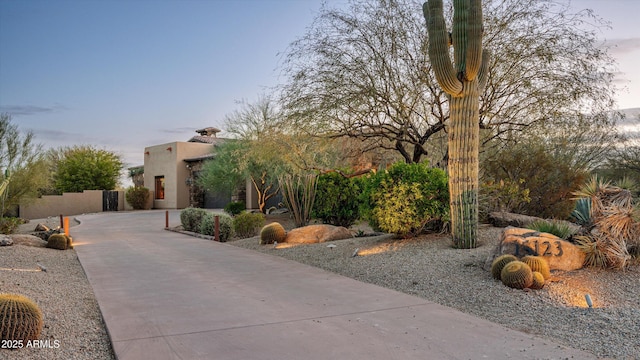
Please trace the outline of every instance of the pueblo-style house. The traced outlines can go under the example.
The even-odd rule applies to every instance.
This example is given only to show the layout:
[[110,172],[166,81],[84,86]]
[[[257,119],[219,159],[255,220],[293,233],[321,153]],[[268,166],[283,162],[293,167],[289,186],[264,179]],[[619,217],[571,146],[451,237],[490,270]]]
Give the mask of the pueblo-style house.
[[128,169],[136,186],[143,186],[151,190],[153,195],[153,209],[182,209],[190,206],[205,208],[222,208],[231,201],[247,201],[247,208],[253,208],[252,191],[246,197],[244,188],[232,194],[211,193],[201,188],[195,183],[204,162],[215,156],[215,147],[231,139],[218,138],[217,134],[220,130],[213,127],[196,130],[198,134],[185,142],[179,141],[146,147],[144,151],[144,165]]

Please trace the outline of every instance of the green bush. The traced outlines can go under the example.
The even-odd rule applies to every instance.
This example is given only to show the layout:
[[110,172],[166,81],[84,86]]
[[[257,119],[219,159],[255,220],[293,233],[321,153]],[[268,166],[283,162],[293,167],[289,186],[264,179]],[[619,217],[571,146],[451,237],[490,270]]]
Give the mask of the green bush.
[[236,235],[241,238],[247,238],[255,236],[259,233],[260,229],[264,226],[265,220],[265,215],[261,213],[251,213],[246,211],[236,215],[233,219],[233,227]]
[[213,213],[207,212],[202,218],[200,225],[199,233],[210,236],[215,236],[215,216],[219,216],[219,241],[225,242],[234,235],[233,228],[233,220],[231,216],[225,213]]
[[330,172],[319,176],[317,186],[315,202],[313,212],[313,217],[321,219],[323,223],[346,227],[350,227],[360,218],[360,214],[359,210],[360,206],[361,181],[357,178],[349,178],[344,176],[337,172]]
[[431,222],[448,221],[449,198],[446,175],[442,169],[430,168],[426,163],[414,164],[396,163],[387,170],[368,176],[364,182],[364,190],[362,194],[362,203],[361,212],[368,221],[372,228],[404,236],[416,235],[422,231],[427,223]]
[[480,220],[486,222],[490,213],[495,211],[510,212],[521,212],[524,208],[531,200],[529,196],[530,190],[521,186],[525,182],[524,178],[517,181],[513,181],[509,179],[503,180],[498,181],[490,180],[484,182],[480,185],[479,198],[479,212]]
[[0,218],[0,234],[12,234],[16,231],[19,226],[20,225],[26,223],[25,219],[14,217],[4,217]]
[[513,183],[523,179],[522,188],[530,190],[529,194],[530,202],[522,205],[519,212],[528,215],[544,218],[567,219],[574,208],[574,202],[572,193],[580,188],[588,178],[588,173],[581,169],[574,166],[568,161],[559,155],[555,155],[541,144],[536,145],[522,145],[511,147],[502,151],[491,159],[482,162],[483,181],[499,181],[499,179],[509,180]]
[[241,213],[245,210],[246,210],[246,204],[243,202],[230,202],[224,207],[224,211],[232,215],[233,216],[235,216]]
[[189,231],[198,232],[200,228],[203,217],[208,213],[205,209],[189,207],[181,211],[180,216],[182,226],[185,231]]
[[125,196],[126,200],[133,208],[137,210],[144,209],[146,205],[150,195],[149,189],[145,187],[129,187],[126,191]]

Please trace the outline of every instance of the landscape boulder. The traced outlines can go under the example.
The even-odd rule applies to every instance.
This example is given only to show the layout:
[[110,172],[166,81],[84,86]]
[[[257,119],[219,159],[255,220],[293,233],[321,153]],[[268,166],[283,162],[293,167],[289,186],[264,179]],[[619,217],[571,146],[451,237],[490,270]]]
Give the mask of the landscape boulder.
[[12,234],[11,237],[16,245],[30,246],[35,247],[45,247],[47,243],[46,241],[38,237],[32,235],[26,234]]
[[38,223],[35,228],[34,231],[39,232],[41,231],[44,232],[50,231],[50,228],[46,226],[46,225],[42,223]]
[[346,228],[332,225],[309,225],[288,231],[285,239],[285,243],[306,244],[318,243],[346,239],[353,237],[352,233]]
[[519,214],[506,212],[491,212],[489,215],[489,223],[496,227],[508,227],[506,226],[521,227],[526,226],[538,220],[543,220],[537,217]]
[[0,246],[10,246],[14,244],[14,242],[11,237],[10,237],[6,235],[0,235]]
[[543,257],[549,264],[550,270],[562,270],[567,271],[576,270],[582,268],[585,260],[585,253],[578,248],[575,244],[548,233],[538,232],[534,230],[514,227],[508,227],[503,230],[500,242],[494,251],[490,254],[485,263],[485,269],[489,269],[494,258],[503,254],[512,254],[519,258],[528,255],[534,255]]

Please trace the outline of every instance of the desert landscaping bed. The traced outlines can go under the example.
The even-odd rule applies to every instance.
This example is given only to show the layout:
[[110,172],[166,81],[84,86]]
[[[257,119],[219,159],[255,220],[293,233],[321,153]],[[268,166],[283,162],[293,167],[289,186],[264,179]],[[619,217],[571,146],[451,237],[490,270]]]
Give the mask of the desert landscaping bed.
[[[552,278],[543,289],[524,291],[506,287],[483,268],[487,258],[499,240],[502,228],[483,226],[480,230],[480,247],[470,250],[453,249],[448,235],[430,234],[411,239],[394,239],[389,235],[360,237],[331,242],[336,247],[327,247],[328,243],[289,246],[259,245],[258,238],[235,239],[228,244],[290,259],[359,280],[421,297],[503,325],[510,328],[552,340],[558,343],[590,352],[601,358],[634,359],[640,352],[640,263],[634,262],[624,271],[585,269],[569,272],[554,272]],[[0,292],[16,292],[32,298],[42,308],[45,326],[40,338],[44,340],[59,340],[59,348],[8,350],[0,350],[0,358],[25,359],[114,359],[113,354],[94,294],[80,265],[74,250],[62,251],[26,245],[17,241],[16,245],[0,248],[0,267],[13,270],[0,269]],[[588,309],[584,296],[588,293],[593,298],[594,308]],[[290,228],[286,216],[267,220],[280,221]],[[46,266],[47,272],[39,271],[38,264]]]

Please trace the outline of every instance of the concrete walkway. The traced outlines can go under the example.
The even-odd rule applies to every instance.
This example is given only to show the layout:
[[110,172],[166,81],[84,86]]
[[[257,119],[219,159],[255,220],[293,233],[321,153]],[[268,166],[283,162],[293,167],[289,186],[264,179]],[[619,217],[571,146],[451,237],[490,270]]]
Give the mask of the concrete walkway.
[[[71,229],[77,254],[97,297],[117,358],[121,360],[160,359],[258,359],[262,360],[391,359],[594,359],[592,355],[558,345],[550,341],[504,327],[416,297],[361,282],[281,258],[163,230],[165,219],[165,211],[138,212],[86,215],[79,217],[82,224]],[[179,212],[171,211],[170,225],[179,225]]]

